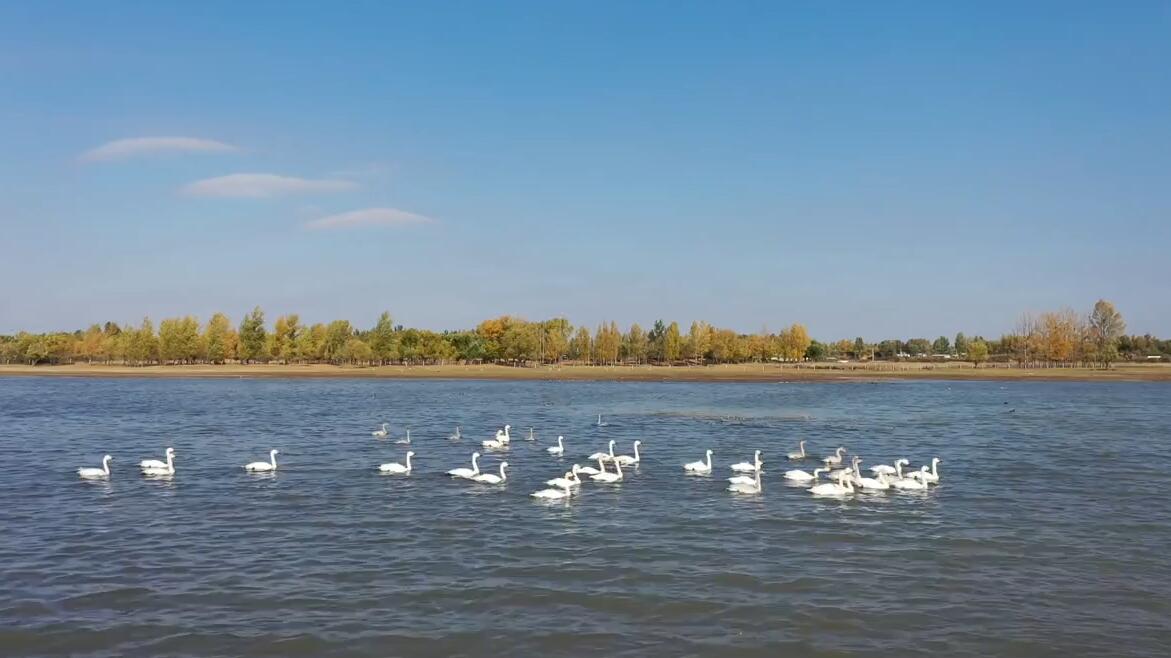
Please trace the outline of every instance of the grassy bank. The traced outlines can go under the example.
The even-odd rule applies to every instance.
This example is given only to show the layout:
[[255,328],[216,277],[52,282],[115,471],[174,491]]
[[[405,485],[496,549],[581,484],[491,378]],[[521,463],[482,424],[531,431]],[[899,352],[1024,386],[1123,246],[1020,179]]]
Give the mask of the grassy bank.
[[115,365],[85,365],[81,364],[49,366],[0,365],[0,376],[160,377],[239,378],[348,378],[554,380],[579,381],[798,381],[939,379],[1027,381],[1171,381],[1171,364],[1118,365],[1108,370],[1087,368],[1047,368],[1029,369],[998,367],[973,368],[970,364],[852,363],[848,364],[743,364],[708,366],[588,366],[574,365],[527,367],[480,365],[354,367],[323,365],[209,365],[132,367]]

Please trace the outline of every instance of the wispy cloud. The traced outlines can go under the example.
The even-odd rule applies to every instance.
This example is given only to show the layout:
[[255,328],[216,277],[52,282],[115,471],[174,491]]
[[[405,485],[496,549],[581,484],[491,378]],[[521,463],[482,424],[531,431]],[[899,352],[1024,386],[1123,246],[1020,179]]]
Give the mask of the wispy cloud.
[[434,221],[432,218],[392,208],[368,208],[327,216],[308,222],[305,226],[311,229],[337,229],[367,226],[399,226],[430,223]]
[[146,155],[164,153],[221,153],[238,151],[238,147],[222,142],[213,140],[187,137],[137,137],[108,142],[78,155],[78,161],[86,162],[111,161]]
[[336,178],[360,180],[382,178],[391,174],[394,168],[392,165],[379,162],[373,162],[366,164],[334,171],[327,174],[332,178]]
[[338,192],[358,188],[357,183],[348,180],[330,179],[309,179],[265,173],[239,173],[230,175],[200,180],[185,185],[182,189],[183,193],[190,196],[205,197],[250,198],[266,198],[298,194]]

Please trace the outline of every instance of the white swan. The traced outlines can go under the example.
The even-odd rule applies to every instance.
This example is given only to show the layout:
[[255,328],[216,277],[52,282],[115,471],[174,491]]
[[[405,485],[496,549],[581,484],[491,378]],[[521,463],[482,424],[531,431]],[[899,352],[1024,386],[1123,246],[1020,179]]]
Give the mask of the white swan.
[[854,468],[856,462],[860,461],[860,457],[856,456],[852,458],[850,465],[840,469],[830,471],[827,476],[831,481],[836,480],[842,477],[853,478],[855,474]]
[[930,468],[926,465],[922,465],[919,470],[907,473],[907,477],[915,479],[926,484],[934,484],[938,483],[938,475],[931,472]]
[[754,463],[743,462],[731,465],[731,470],[738,472],[743,472],[752,473],[760,471],[763,464],[760,450],[756,450],[754,456]]
[[448,475],[459,478],[470,479],[480,474],[477,461],[480,454],[479,452],[472,452],[472,468],[458,468],[447,471]]
[[689,473],[700,474],[710,474],[712,469],[711,458],[714,452],[710,449],[706,451],[706,463],[703,461],[698,461],[684,464],[683,468]]
[[102,468],[82,467],[77,469],[78,476],[82,478],[91,479],[108,478],[110,474],[109,463],[114,459],[109,455],[105,455],[102,460]]
[[563,436],[558,436],[557,443],[558,441],[558,445],[547,448],[546,450],[549,454],[556,455],[563,455],[564,451]]
[[489,449],[497,449],[505,447],[506,444],[503,440],[503,433],[501,430],[497,430],[496,434],[494,439],[482,441],[482,447]]
[[883,464],[879,464],[870,468],[870,472],[875,475],[892,475],[896,474],[896,467],[891,465]]
[[600,460],[598,465],[603,466],[603,468],[600,470],[591,466],[583,466],[578,469],[578,473],[592,476],[600,473],[604,471],[604,467],[602,462]]
[[570,497],[572,491],[568,488],[564,487],[562,488],[551,488],[540,490],[529,495],[532,497],[540,499],[564,499]]
[[143,473],[157,475],[166,475],[175,473],[173,459],[175,452],[173,448],[169,447],[165,450],[166,462],[155,460],[144,460],[140,462],[140,467]]
[[845,451],[845,447],[840,447],[835,450],[833,455],[825,457],[822,461],[828,465],[839,465],[842,461],[842,455]]
[[263,461],[252,462],[247,464],[243,467],[246,471],[253,472],[271,472],[277,469],[276,459],[275,458],[279,451],[273,448],[270,452],[270,461],[267,462]]
[[726,489],[730,492],[742,494],[756,494],[762,492],[761,471],[757,470],[753,480],[747,483],[741,482],[732,484]]
[[608,446],[609,452],[597,452],[589,455],[588,459],[592,460],[611,461],[614,457],[613,449],[616,442],[614,440],[610,440]]
[[817,480],[821,472],[825,472],[825,469],[814,469],[812,474],[801,470],[795,469],[786,472],[783,477],[788,480],[795,481],[804,482]]
[[472,478],[475,482],[490,484],[503,484],[507,479],[505,472],[505,468],[509,465],[507,461],[502,461],[499,466],[500,472],[499,476],[489,473],[482,473]]
[[412,451],[407,451],[405,455],[405,465],[400,463],[384,463],[379,466],[379,471],[384,473],[397,474],[410,474],[412,470],[411,457],[416,454]]
[[823,483],[810,488],[810,493],[815,495],[839,496],[854,493],[853,484],[844,477],[839,479],[839,483]]
[[581,482],[579,475],[580,469],[579,465],[574,464],[572,470],[568,472],[562,477],[552,479],[545,482],[549,486],[560,487],[568,489],[576,486],[580,486]]
[[410,429],[406,430],[406,434],[405,438],[400,439],[396,441],[396,444],[405,445],[409,445],[411,442],[410,433]]
[[603,472],[591,476],[592,480],[603,483],[615,483],[623,480],[623,475],[620,462],[614,462],[616,472],[612,473],[605,471],[604,461],[598,460]]
[[902,490],[924,490],[928,488],[928,486],[925,482],[913,477],[908,477],[890,481],[891,487]]
[[525,440],[530,441],[535,441],[536,438],[534,432],[534,428],[530,427],[530,430],[528,436]]
[[507,424],[503,427],[503,432],[496,437],[504,444],[507,445],[510,443],[510,430],[511,426]]
[[601,413],[600,415],[599,413],[598,418],[596,425],[599,427],[602,427],[607,426],[607,423],[603,422]]
[[933,457],[929,473],[927,470],[927,465],[922,466],[920,473],[917,477],[926,483],[937,484],[940,478],[937,469],[938,464],[943,460],[937,457]]
[[900,458],[895,461],[895,478],[900,480],[904,478],[902,467],[910,464],[909,460],[904,458]]
[[458,441],[462,439],[461,430],[460,426],[457,424],[454,434],[450,435],[448,438],[453,441]]
[[799,452],[791,452],[787,454],[788,459],[793,460],[801,460],[806,458],[805,446],[806,440],[799,441]]
[[853,484],[861,489],[876,490],[885,490],[890,488],[890,482],[884,474],[879,474],[877,478],[862,477],[859,467],[862,460],[856,458],[854,465],[854,475],[852,479]]
[[372,436],[378,438],[385,438],[388,434],[388,423],[381,423],[381,430],[376,430],[371,433]]
[[640,463],[640,457],[639,448],[641,444],[641,440],[635,440],[633,443],[634,456],[624,455],[618,455],[613,458],[616,462],[624,466],[631,466]]

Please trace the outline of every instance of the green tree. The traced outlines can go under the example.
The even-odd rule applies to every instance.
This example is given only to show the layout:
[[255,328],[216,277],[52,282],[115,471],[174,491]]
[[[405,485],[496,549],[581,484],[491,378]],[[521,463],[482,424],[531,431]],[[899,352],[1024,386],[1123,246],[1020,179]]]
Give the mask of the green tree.
[[299,358],[298,345],[298,338],[304,330],[296,313],[278,317],[274,325],[270,350],[271,357],[288,363],[295,361]]
[[229,350],[229,334],[231,330],[230,320],[222,313],[216,313],[209,320],[204,331],[203,340],[207,361],[216,364],[221,364],[231,357]]
[[651,329],[647,334],[648,346],[648,359],[652,361],[657,361],[661,362],[664,358],[664,340],[667,328],[663,320],[660,319],[655,321]]
[[589,329],[583,326],[578,328],[569,344],[569,355],[571,359],[579,361],[590,361],[592,342]]
[[127,348],[127,359],[135,364],[141,365],[156,362],[159,357],[159,345],[151,320],[146,316],[138,329],[132,330]]
[[539,325],[523,321],[512,320],[507,325],[500,341],[503,357],[516,362],[525,362],[540,359],[541,347],[541,329]]
[[242,320],[239,331],[239,338],[238,353],[240,361],[245,364],[263,357],[265,351],[267,335],[264,324],[264,313],[258,305]]
[[827,358],[829,351],[828,347],[824,344],[816,340],[812,340],[805,354],[805,358],[811,361],[820,361]]
[[380,316],[374,328],[369,332],[368,341],[374,358],[381,366],[398,358],[398,352],[394,326],[389,312],[384,311]]
[[926,338],[914,338],[906,342],[906,351],[913,356],[922,356],[930,354],[932,349],[932,345]]
[[1120,337],[1124,334],[1126,327],[1124,319],[1111,302],[1099,299],[1089,317],[1088,324],[1088,332],[1090,341],[1097,360],[1108,368],[1112,362],[1118,359],[1118,345]]
[[194,317],[189,316],[181,318],[171,318],[165,319],[160,323],[158,336],[160,357],[164,362],[175,363],[189,363],[195,361],[200,351],[199,340],[198,322]]
[[354,336],[353,328],[347,320],[335,320],[326,327],[323,348],[323,354],[325,359],[333,363],[337,363],[347,360],[348,354],[344,351],[349,339]]
[[954,349],[957,356],[962,356],[967,353],[968,341],[963,332],[958,332],[954,340]]
[[951,348],[949,339],[945,336],[940,336],[932,343],[932,354],[950,354]]
[[484,349],[483,340],[481,336],[477,333],[472,331],[449,333],[447,339],[454,349],[454,357],[464,361],[479,361],[485,358],[486,353]]
[[355,336],[351,336],[344,343],[335,356],[336,361],[352,364],[366,364],[370,362],[372,357],[372,350],[365,342]]
[[980,364],[988,360],[989,350],[987,343],[983,340],[977,339],[968,343],[967,355],[967,359],[973,363],[974,367],[978,368]]
[[327,330],[325,325],[320,323],[316,323],[301,333],[298,339],[297,352],[303,359],[314,362],[320,362],[325,360],[324,349]]
[[856,337],[853,346],[853,355],[854,359],[859,360],[863,359],[866,353],[865,343],[862,337]]
[[632,359],[641,364],[647,359],[649,346],[648,338],[646,333],[639,324],[633,323],[623,339],[623,356],[627,359]]

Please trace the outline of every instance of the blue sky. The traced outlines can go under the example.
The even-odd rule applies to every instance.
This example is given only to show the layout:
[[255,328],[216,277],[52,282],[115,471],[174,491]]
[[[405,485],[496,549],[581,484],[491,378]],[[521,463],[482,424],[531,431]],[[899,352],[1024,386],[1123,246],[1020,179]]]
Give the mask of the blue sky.
[[436,329],[461,328],[502,312],[536,319],[564,314],[577,323],[704,319],[746,332],[803,321],[818,338],[1000,334],[1025,310],[1090,307],[1100,296],[1116,301],[1133,331],[1171,334],[1171,65],[1171,4],[1157,3],[597,3],[187,3],[6,3],[0,5],[0,222],[0,332],[84,327],[90,323],[226,311],[235,319],[257,303],[270,315],[298,311],[307,322],[346,318],[366,327],[386,308],[403,324]]

